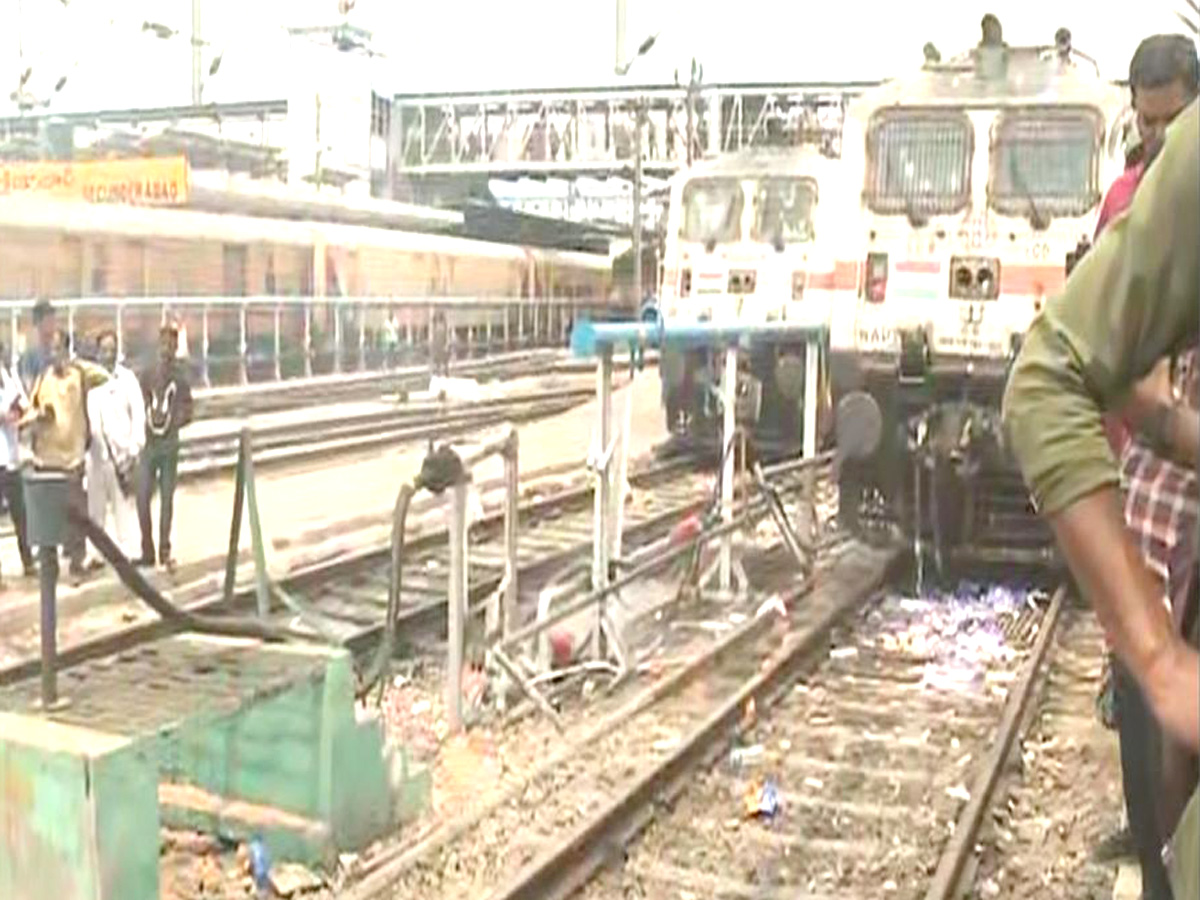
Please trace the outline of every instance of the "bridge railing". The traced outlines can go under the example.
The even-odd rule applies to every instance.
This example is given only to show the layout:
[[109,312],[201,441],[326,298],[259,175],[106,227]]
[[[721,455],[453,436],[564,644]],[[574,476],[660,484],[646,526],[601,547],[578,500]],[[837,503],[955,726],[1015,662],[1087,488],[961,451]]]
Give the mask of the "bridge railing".
[[[334,374],[364,373],[429,362],[431,358],[431,324],[438,310],[445,316],[451,359],[476,358],[499,352],[542,347],[566,347],[574,322],[586,318],[603,319],[631,314],[601,300],[567,297],[535,298],[490,297],[207,297],[88,298],[50,299],[76,351],[88,356],[102,332],[115,332],[121,356],[133,365],[144,365],[156,356],[159,327],[170,319],[181,326],[181,352],[192,368],[196,383],[206,387],[237,386]],[[0,340],[14,366],[23,348],[32,342],[32,301],[0,300]]]

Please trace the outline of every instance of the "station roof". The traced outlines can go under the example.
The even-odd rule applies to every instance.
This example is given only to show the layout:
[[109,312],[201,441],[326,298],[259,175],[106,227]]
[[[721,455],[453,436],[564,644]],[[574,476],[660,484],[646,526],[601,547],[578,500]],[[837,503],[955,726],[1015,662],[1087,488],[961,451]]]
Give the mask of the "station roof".
[[613,243],[627,238],[628,229],[601,224],[573,222],[519,212],[480,201],[468,201],[457,205],[455,209],[463,218],[463,223],[454,232],[460,236],[477,240],[517,244],[540,248],[610,255]]
[[188,207],[208,212],[250,215],[260,217],[318,221],[415,231],[455,231],[463,225],[464,217],[460,212],[373,198],[342,195],[331,196],[312,191],[297,191],[282,185],[231,178],[222,172],[192,171]]

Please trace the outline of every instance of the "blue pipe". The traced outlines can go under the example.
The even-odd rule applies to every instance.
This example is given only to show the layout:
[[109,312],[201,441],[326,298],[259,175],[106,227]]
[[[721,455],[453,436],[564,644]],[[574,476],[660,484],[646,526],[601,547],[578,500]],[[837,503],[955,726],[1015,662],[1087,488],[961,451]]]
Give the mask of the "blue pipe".
[[570,346],[575,357],[594,357],[604,350],[627,344],[633,349],[661,348],[666,347],[696,348],[737,345],[744,346],[754,343],[773,343],[822,339],[827,334],[827,326],[795,322],[741,323],[732,324],[692,323],[666,324],[655,312],[653,320],[602,324],[585,321],[578,322],[572,332]]

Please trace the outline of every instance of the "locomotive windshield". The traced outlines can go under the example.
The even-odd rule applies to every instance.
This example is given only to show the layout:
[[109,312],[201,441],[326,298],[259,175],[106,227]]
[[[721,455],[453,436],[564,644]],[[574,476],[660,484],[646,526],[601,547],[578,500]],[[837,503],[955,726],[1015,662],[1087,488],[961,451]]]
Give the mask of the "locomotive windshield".
[[933,215],[953,213],[965,206],[969,198],[969,175],[973,143],[971,122],[965,115],[954,111],[915,110],[888,110],[877,119],[869,133],[866,199],[870,210],[879,214]]
[[816,183],[811,178],[788,178],[770,178],[761,182],[756,189],[754,226],[752,234],[752,240],[778,245],[807,242],[814,240],[813,214],[817,199]]
[[1099,118],[1090,111],[1029,110],[1006,113],[1001,116],[996,132],[992,162],[991,205],[999,213],[1043,218],[1052,215],[1078,216],[1087,213],[1098,200],[1098,151],[1102,135]]
[[743,194],[740,182],[735,179],[704,179],[689,182],[683,189],[682,198],[683,218],[681,236],[685,241],[707,244],[738,241],[743,203]]

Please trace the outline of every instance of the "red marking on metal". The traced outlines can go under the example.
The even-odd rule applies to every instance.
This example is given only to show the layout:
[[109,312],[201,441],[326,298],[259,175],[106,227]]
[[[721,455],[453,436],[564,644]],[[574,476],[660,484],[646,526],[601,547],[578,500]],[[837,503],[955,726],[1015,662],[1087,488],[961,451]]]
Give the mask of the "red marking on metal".
[[1057,293],[1065,284],[1065,270],[1063,265],[1002,265],[1000,289],[1002,294],[1049,295]]
[[895,270],[897,273],[914,274],[939,274],[942,268],[941,263],[937,261],[925,261],[903,260],[895,262]]
[[827,290],[850,291],[856,290],[858,285],[859,271],[858,263],[838,261],[832,272],[808,272],[806,288],[816,290]]
[[714,279],[718,280],[722,279],[726,276],[721,273],[710,273],[700,272],[697,277],[701,279],[713,280]]

